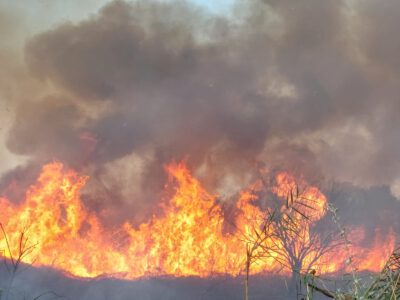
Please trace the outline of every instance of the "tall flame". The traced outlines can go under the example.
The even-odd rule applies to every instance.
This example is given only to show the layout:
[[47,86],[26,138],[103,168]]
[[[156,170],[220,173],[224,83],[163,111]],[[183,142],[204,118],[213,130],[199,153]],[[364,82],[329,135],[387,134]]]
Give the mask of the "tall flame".
[[[89,178],[66,168],[59,161],[44,166],[37,182],[28,189],[25,201],[16,206],[5,198],[0,198],[0,221],[6,235],[1,235],[0,246],[6,257],[16,257],[21,254],[21,240],[23,247],[31,249],[29,255],[23,255],[22,260],[27,263],[54,267],[75,276],[86,277],[94,277],[104,275],[127,278],[164,275],[181,276],[198,276],[203,277],[220,274],[238,275],[243,271],[246,259],[246,242],[244,237],[254,234],[254,229],[266,218],[266,213],[256,205],[257,197],[254,191],[261,188],[259,181],[241,193],[236,203],[235,228],[231,230],[224,230],[226,221],[223,210],[217,199],[203,188],[198,180],[192,176],[184,163],[171,164],[165,168],[176,185],[174,194],[169,201],[164,201],[161,206],[162,214],[152,216],[147,222],[136,227],[127,222],[120,228],[109,229],[103,226],[96,215],[88,210],[81,201],[80,192]],[[308,202],[297,209],[297,214],[309,214],[309,222],[301,223],[301,233],[304,239],[309,239],[309,225],[323,218],[326,213],[327,198],[315,187],[306,187],[301,194]],[[360,254],[359,269],[377,271],[383,264],[386,255],[375,246],[371,249],[354,247],[354,251]],[[294,191],[296,180],[288,173],[279,173],[276,177],[276,184],[269,189],[278,197],[290,201],[287,195]],[[316,266],[325,265],[320,271],[333,272],[343,267],[344,253],[336,252],[335,256],[327,255],[312,263]],[[281,269],[276,259],[272,255],[261,260],[251,268],[251,273],[277,271]],[[395,240],[393,231],[389,236],[379,236],[377,242],[385,240],[387,250],[394,247]],[[281,242],[266,239],[265,243],[274,243],[279,246]],[[312,252],[304,260],[312,261]],[[282,209],[288,204],[281,201]],[[20,239],[23,232],[24,240]]]

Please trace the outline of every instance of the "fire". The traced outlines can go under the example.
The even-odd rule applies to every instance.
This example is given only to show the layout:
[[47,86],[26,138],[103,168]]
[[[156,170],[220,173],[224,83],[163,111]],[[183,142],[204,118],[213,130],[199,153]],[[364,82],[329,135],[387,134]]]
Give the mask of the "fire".
[[[51,266],[74,276],[85,277],[94,277],[104,275],[131,279],[147,276],[198,276],[203,277],[221,274],[238,275],[243,272],[246,259],[246,237],[254,235],[256,229],[260,227],[271,209],[261,210],[257,204],[257,192],[263,188],[261,182],[257,182],[247,189],[242,191],[236,205],[235,226],[234,230],[225,230],[226,220],[223,210],[216,197],[205,190],[197,179],[192,176],[184,163],[171,164],[165,168],[175,186],[174,195],[167,201],[163,201],[160,207],[163,213],[152,216],[147,222],[136,227],[127,221],[121,228],[105,228],[94,213],[90,212],[83,204],[80,198],[80,192],[89,178],[65,167],[59,161],[44,166],[37,182],[28,189],[25,200],[17,206],[4,198],[0,199],[0,220],[7,237],[3,234],[0,240],[0,246],[6,257],[18,257],[23,249],[29,249],[29,253],[22,255],[22,262],[44,266]],[[315,187],[309,186],[299,191],[294,177],[286,173],[280,173],[276,175],[275,185],[269,188],[276,197],[281,198],[281,211],[293,209],[292,217],[296,219],[300,227],[299,233],[302,238],[292,236],[296,251],[306,243],[320,243],[321,239],[311,236],[309,227],[326,215],[327,198]],[[383,264],[387,253],[395,244],[394,232],[387,236],[377,235],[377,241],[372,249],[353,247],[353,252],[361,255],[358,264],[359,269],[377,271]],[[264,246],[275,245],[277,251],[271,255],[262,259],[252,266],[250,273],[273,272],[281,271],[287,275],[290,271],[287,267],[283,269],[276,257],[282,255],[284,247],[282,240],[274,240],[276,229],[271,226],[271,237],[264,241]],[[312,250],[304,257],[304,261],[323,272],[334,272],[343,268],[346,255],[342,249],[315,259],[316,253]],[[293,205],[293,197],[302,197],[305,202],[300,206]],[[303,214],[309,215],[307,222],[302,218]],[[381,244],[386,246],[385,251],[381,251]],[[125,237],[119,243],[116,237]]]

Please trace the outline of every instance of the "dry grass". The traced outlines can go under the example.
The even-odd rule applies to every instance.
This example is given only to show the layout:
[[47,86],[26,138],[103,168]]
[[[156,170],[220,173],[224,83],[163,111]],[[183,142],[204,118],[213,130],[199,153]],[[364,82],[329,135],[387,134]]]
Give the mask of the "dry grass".
[[303,277],[303,281],[307,291],[305,299],[308,300],[312,300],[314,293],[319,293],[325,295],[326,297],[338,300],[365,300],[369,299],[378,300],[400,300],[400,248],[397,248],[391,255],[381,272],[373,277],[367,284],[361,285],[358,279],[354,279],[358,282],[353,282],[351,285],[353,288],[345,292],[339,291],[331,291],[326,288],[323,280],[317,278],[312,274],[305,274]]

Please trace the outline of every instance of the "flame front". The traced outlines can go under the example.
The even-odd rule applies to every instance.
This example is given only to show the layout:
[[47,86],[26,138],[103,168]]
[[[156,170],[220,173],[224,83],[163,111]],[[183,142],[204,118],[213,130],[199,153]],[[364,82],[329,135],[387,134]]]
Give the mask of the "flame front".
[[[44,166],[37,182],[28,189],[25,201],[19,205],[15,205],[6,199],[0,199],[0,220],[7,237],[3,234],[0,240],[0,247],[6,257],[19,256],[21,248],[21,232],[25,235],[24,246],[33,250],[27,255],[22,257],[23,262],[52,267],[80,277],[93,277],[104,275],[130,279],[151,276],[169,275],[174,276],[197,276],[204,277],[221,274],[236,276],[243,272],[246,259],[246,236],[250,236],[265,218],[267,213],[254,204],[258,200],[254,191],[260,188],[259,181],[240,193],[240,197],[236,203],[235,226],[233,230],[224,230],[226,221],[222,207],[218,204],[216,197],[207,192],[196,179],[192,177],[185,164],[170,164],[166,169],[176,186],[173,197],[161,204],[162,214],[152,216],[149,221],[136,227],[127,222],[120,228],[109,229],[103,226],[96,215],[88,211],[82,203],[80,197],[80,192],[87,182],[88,178],[66,168],[61,163],[55,162]],[[298,214],[303,239],[310,239],[309,226],[325,216],[327,199],[316,187],[307,187],[301,192],[308,203],[297,210],[299,214],[307,213],[310,217],[310,222],[301,223],[301,218]],[[358,269],[378,271],[395,242],[394,232],[388,236],[379,236],[380,241],[385,240],[385,251],[376,246],[371,249],[354,246],[351,250],[360,254]],[[312,250],[304,259],[323,272],[334,272],[343,268],[346,255],[343,250],[337,250],[334,256],[328,254],[314,261]],[[276,184],[269,189],[278,197],[288,200],[287,195],[294,190],[295,179],[287,173],[279,173],[276,177]],[[286,269],[281,270],[281,266],[272,255],[259,261],[252,266],[251,273],[281,271],[287,275],[290,270]],[[267,239],[263,243],[273,243],[281,248],[281,242]],[[281,201],[282,209],[288,204]],[[279,251],[274,256],[281,255]]]

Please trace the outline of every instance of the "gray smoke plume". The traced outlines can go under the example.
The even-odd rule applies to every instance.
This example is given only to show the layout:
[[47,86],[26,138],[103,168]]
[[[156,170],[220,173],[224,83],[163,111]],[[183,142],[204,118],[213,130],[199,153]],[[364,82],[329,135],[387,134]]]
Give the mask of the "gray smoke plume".
[[24,166],[4,176],[3,186],[7,186],[12,178],[29,170],[30,174],[46,161],[59,160],[91,176],[85,197],[87,204],[100,211],[105,207],[110,208],[109,222],[119,222],[126,218],[145,219],[148,210],[158,198],[165,181],[163,166],[172,160],[186,159],[209,189],[227,198],[251,181],[261,161],[270,169],[287,169],[302,173],[311,181],[324,179],[349,182],[362,187],[381,185],[390,186],[395,196],[399,196],[400,163],[397,156],[400,151],[399,49],[400,40],[395,37],[400,24],[400,4],[397,0],[373,1],[272,0],[268,1],[238,1],[230,16],[213,15],[184,1],[169,2],[147,1],[112,1],[82,22],[65,22],[32,37],[26,43],[22,67],[25,77],[35,78],[35,83],[16,85],[23,91],[9,95],[15,109],[15,116],[6,143],[8,150],[27,159]]

